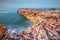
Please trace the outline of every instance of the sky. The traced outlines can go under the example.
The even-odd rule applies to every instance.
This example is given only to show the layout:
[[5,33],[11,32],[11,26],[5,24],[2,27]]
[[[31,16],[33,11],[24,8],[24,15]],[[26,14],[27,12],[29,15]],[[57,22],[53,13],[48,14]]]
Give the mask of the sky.
[[60,8],[60,0],[0,0],[0,9],[5,8]]

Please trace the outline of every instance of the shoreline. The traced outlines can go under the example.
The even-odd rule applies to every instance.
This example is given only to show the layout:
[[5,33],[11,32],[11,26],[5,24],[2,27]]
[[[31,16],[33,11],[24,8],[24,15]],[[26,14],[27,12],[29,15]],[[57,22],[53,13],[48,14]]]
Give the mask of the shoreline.
[[[25,9],[20,9],[18,10],[19,14],[21,14],[31,21],[31,22],[35,24],[32,26],[28,26],[28,28],[20,33],[18,34],[17,35],[16,30],[11,30],[9,34],[8,32],[8,28],[6,31],[2,29],[6,29],[5,25],[0,25],[1,29],[0,31],[2,35],[1,34],[1,39],[6,40],[6,39],[11,40],[9,39],[14,40],[41,40],[39,39],[44,40],[59,40],[60,38],[60,10],[54,10],[56,9],[50,10],[41,10],[43,11],[39,10],[35,10]],[[3,30],[4,33],[3,34],[1,30]],[[11,32],[13,32],[11,36],[10,35]]]

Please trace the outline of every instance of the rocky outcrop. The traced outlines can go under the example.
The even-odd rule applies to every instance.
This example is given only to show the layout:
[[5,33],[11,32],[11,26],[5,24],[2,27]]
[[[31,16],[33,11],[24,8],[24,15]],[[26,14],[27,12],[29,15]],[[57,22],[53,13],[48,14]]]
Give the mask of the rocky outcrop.
[[0,40],[1,40],[4,35],[4,34],[7,30],[6,26],[2,24],[0,24]]
[[[52,10],[38,10],[24,9],[20,9],[18,10],[19,14],[25,15],[24,16],[32,22],[35,24],[31,27],[29,27],[22,33],[23,35],[22,36],[24,37],[21,37],[25,39],[23,40],[30,40],[28,39],[33,40],[31,39],[36,40],[56,40],[60,39],[60,10],[54,10],[56,9]],[[25,34],[26,36],[27,37],[24,36]],[[31,37],[32,34],[33,37]],[[25,33],[24,34],[24,32],[25,32]]]
[[60,10],[51,10],[53,9],[49,10],[36,10],[24,9],[20,9],[18,10],[19,14],[21,14],[25,16],[25,17],[34,23],[36,23],[40,21],[42,19],[40,18],[44,18],[42,17],[49,19],[47,18],[59,19],[60,19]]

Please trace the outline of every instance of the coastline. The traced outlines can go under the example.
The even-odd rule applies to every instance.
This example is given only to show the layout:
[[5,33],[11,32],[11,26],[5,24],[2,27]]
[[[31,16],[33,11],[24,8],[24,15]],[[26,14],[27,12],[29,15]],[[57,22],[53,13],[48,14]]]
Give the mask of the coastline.
[[[39,10],[35,9],[37,10],[33,9],[20,9],[18,10],[19,14],[21,14],[31,21],[31,22],[35,24],[31,26],[29,26],[24,30],[20,33],[18,34],[16,33],[16,29],[12,30],[9,30],[10,31],[8,32],[8,30],[7,30],[2,37],[4,37],[2,39],[4,40],[8,39],[8,40],[12,39],[10,40],[41,40],[39,39],[44,40],[42,39],[47,40],[56,40],[60,39],[60,29],[59,31],[60,27],[59,28],[60,24],[60,10],[54,10],[56,9],[50,10]],[[8,33],[10,32],[13,32],[11,36],[10,37],[10,33]],[[2,27],[2,26],[1,25],[1,27]]]

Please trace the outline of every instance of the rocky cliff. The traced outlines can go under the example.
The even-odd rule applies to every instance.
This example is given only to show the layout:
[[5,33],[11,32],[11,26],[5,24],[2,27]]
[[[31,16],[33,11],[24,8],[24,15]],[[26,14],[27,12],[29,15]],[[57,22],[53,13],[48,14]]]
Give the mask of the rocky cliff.
[[[35,24],[31,27],[28,27],[23,33],[25,33],[25,35],[27,35],[27,36],[24,36],[24,34],[21,37],[23,38],[24,37],[24,40],[29,40],[30,39],[30,40],[59,40],[60,39],[60,10],[58,10],[58,9],[56,10],[55,8],[54,10],[32,10],[32,9],[20,9],[18,10],[19,14],[21,14],[26,17],[28,19]],[[23,36],[23,37],[22,37]]]

